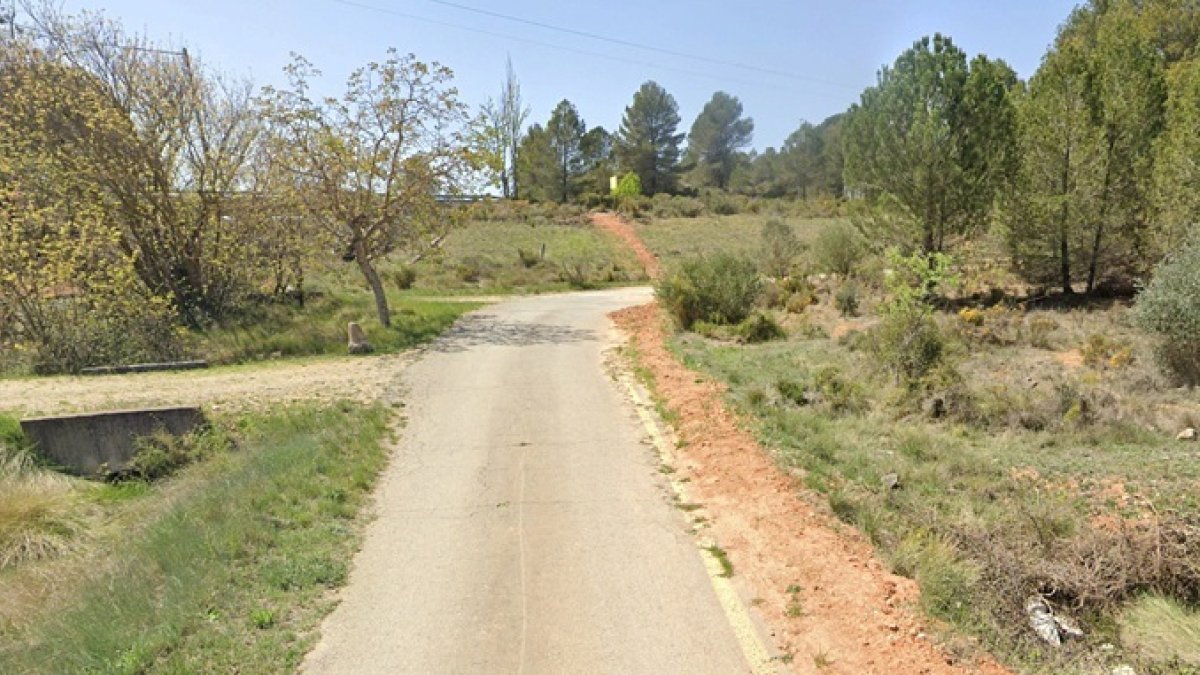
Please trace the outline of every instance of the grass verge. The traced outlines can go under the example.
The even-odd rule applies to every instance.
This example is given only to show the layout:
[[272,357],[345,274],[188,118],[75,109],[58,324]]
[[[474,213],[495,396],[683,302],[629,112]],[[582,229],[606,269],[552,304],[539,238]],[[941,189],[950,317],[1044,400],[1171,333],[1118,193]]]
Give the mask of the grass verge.
[[297,407],[239,418],[230,432],[238,447],[193,465],[166,482],[137,488],[82,486],[77,497],[95,508],[106,508],[112,525],[95,534],[85,550],[58,561],[40,574],[19,569],[0,572],[0,595],[29,596],[29,589],[3,589],[6,585],[40,580],[46,600],[28,606],[28,612],[0,617],[0,672],[194,673],[281,672],[294,669],[314,640],[314,627],[334,607],[329,591],[345,582],[349,562],[360,538],[360,509],[386,460],[385,439],[389,414],[380,406],[366,407],[344,403],[326,407]]

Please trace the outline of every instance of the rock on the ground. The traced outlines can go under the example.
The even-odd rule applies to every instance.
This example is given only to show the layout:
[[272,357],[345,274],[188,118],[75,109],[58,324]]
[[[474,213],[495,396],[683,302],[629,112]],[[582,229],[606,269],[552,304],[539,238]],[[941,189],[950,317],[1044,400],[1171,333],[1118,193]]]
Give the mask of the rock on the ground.
[[1183,441],[1193,441],[1197,440],[1198,434],[1196,429],[1189,427],[1180,432],[1176,437],[1176,440]]

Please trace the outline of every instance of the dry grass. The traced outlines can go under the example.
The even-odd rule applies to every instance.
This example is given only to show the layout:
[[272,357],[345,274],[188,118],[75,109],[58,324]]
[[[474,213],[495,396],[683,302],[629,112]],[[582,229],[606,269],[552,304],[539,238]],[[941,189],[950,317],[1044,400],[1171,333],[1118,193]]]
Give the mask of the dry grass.
[[79,546],[86,531],[85,521],[76,493],[75,480],[34,466],[25,452],[9,450],[0,447],[0,571],[28,562],[57,557]]
[[1200,668],[1200,612],[1186,608],[1173,599],[1153,595],[1140,598],[1121,617],[1121,640],[1127,645],[1160,662],[1174,662],[1178,665]]

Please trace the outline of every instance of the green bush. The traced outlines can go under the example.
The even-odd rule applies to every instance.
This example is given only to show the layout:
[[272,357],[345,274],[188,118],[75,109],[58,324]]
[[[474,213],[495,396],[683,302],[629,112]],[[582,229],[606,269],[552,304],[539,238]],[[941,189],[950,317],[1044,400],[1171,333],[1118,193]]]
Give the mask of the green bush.
[[940,286],[953,286],[956,282],[950,271],[951,259],[944,254],[914,255],[905,257],[893,251],[889,255],[889,264],[895,271],[887,280],[889,298],[881,308],[882,321],[875,331],[875,346],[877,357],[899,380],[911,387],[934,371],[942,364],[946,348],[946,340],[934,317],[930,302],[933,292]]
[[690,329],[695,322],[702,320],[717,324],[731,325],[739,323],[748,316],[762,289],[761,281],[753,261],[726,253],[719,253],[711,256],[690,258],[662,278],[655,291],[663,305],[683,328]]
[[772,217],[766,221],[761,231],[762,247],[760,259],[763,272],[768,276],[778,278],[788,277],[792,272],[794,260],[802,253],[803,248],[791,227],[783,221]]
[[12,451],[17,450],[25,446],[27,440],[18,420],[14,418],[4,415],[0,415],[0,458],[2,458],[5,450]]
[[841,285],[835,295],[834,300],[834,305],[843,316],[850,317],[857,315],[859,307],[859,289],[856,283],[852,282],[848,282]]
[[851,275],[863,253],[863,244],[860,237],[851,224],[840,221],[829,224],[820,231],[813,242],[812,251],[812,258],[819,271],[847,276]]
[[1200,385],[1200,237],[1194,237],[1190,242],[1159,265],[1151,281],[1138,296],[1134,309],[1135,323],[1156,340],[1156,355],[1164,370],[1182,384],[1193,386]]
[[405,265],[392,271],[390,275],[392,283],[397,289],[402,291],[411,289],[415,283],[417,278],[417,273],[415,269],[409,265]]
[[770,315],[764,312],[756,312],[741,322],[738,327],[738,335],[745,343],[758,343],[785,338],[786,332]]

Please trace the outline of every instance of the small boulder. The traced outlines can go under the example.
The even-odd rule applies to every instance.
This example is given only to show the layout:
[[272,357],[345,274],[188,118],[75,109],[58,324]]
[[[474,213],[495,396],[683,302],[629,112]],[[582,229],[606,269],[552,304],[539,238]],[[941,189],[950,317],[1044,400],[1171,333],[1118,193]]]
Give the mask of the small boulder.
[[887,490],[896,490],[902,487],[899,475],[896,473],[890,473],[883,476],[881,480],[883,487]]
[[1176,437],[1176,440],[1181,441],[1196,441],[1198,436],[1197,429],[1189,427],[1180,432]]
[[365,333],[359,324],[355,322],[350,322],[347,329],[348,337],[348,350],[350,354],[368,354],[373,352],[373,348],[367,339]]

